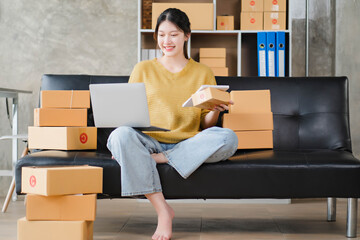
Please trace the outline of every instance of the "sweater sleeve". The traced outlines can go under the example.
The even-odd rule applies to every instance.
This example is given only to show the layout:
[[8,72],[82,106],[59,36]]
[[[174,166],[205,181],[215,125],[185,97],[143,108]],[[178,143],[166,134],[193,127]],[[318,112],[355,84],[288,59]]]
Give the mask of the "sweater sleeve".
[[[214,74],[213,73],[211,69],[209,67],[208,70],[206,74],[206,79],[204,85],[217,85]],[[202,109],[201,112],[201,120],[202,122],[205,117],[210,111],[205,109]]]
[[141,63],[137,63],[134,67],[130,76],[129,79],[128,83],[136,83],[143,82],[143,80],[141,74],[142,71],[141,70],[142,66],[141,68]]

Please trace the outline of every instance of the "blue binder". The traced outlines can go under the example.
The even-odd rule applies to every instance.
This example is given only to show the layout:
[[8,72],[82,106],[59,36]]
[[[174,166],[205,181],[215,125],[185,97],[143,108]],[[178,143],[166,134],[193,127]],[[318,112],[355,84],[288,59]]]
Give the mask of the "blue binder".
[[275,49],[275,44],[276,36],[275,32],[267,32],[267,36],[266,55],[266,75],[269,77],[275,77],[275,68],[276,64]]
[[285,32],[276,32],[276,69],[275,73],[277,77],[284,77],[285,75]]
[[258,32],[257,35],[257,47],[258,65],[258,76],[266,77],[266,32]]

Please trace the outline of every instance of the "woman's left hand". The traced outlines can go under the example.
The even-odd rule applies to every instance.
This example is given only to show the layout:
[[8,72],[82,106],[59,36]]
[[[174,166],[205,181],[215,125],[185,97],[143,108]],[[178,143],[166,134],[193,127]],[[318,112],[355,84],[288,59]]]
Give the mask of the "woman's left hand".
[[[208,110],[220,112],[227,110],[229,110],[229,106],[225,104],[219,104],[221,105],[217,105],[212,109],[210,109]],[[230,99],[229,104],[233,105],[235,103],[231,100]]]

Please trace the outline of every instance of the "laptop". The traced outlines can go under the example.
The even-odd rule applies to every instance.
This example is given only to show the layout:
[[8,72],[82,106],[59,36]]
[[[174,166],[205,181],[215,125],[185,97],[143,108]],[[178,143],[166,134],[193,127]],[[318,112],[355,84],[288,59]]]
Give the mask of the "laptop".
[[114,83],[109,84],[90,84],[89,86],[95,126],[99,128],[116,128],[120,126],[127,126],[135,128],[141,131],[170,131],[167,129],[161,128],[150,125],[150,120],[146,94],[145,85],[144,83]]

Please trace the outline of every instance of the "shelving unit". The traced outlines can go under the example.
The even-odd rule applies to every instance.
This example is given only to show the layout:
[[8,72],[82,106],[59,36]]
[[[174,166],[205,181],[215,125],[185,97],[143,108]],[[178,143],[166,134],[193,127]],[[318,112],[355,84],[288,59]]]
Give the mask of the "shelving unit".
[[[216,30],[216,16],[225,14],[234,16],[234,25],[235,29],[240,29],[240,22],[241,0],[154,0],[153,2],[196,3],[214,3],[214,30],[192,30],[191,38],[188,42],[188,55],[192,58],[197,61],[199,60],[199,48],[202,47],[226,48],[227,57],[226,62],[229,69],[229,76],[257,76],[257,32],[270,32],[266,30],[258,31],[252,31],[234,30],[228,31],[220,30]],[[153,38],[154,29],[142,29],[142,0],[138,0],[138,61],[141,61],[141,49],[156,48],[156,44]],[[289,10],[291,6],[291,1],[287,0],[287,30],[281,30],[286,33],[286,52],[285,56],[286,60],[285,76],[291,76],[291,41],[292,36],[291,13]]]

